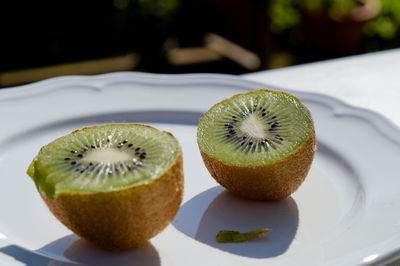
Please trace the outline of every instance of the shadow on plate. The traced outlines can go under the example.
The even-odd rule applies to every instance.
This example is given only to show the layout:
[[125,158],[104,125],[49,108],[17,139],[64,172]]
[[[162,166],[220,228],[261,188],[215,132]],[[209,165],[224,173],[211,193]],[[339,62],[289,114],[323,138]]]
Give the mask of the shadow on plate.
[[38,266],[45,265],[58,266],[77,265],[73,263],[64,262],[55,260],[30,251],[20,247],[16,245],[10,245],[0,248],[0,253],[7,255],[13,258],[14,260],[19,262],[27,266]]
[[134,248],[127,251],[117,252],[110,252],[100,249],[86,241],[81,239],[75,235],[71,234],[50,243],[36,251],[33,252],[20,247],[16,245],[12,245],[0,248],[0,252],[12,257],[16,260],[28,266],[40,266],[44,265],[53,266],[82,265],[90,265],[107,266],[111,265],[126,266],[136,265],[151,266],[157,266],[161,265],[159,256],[154,246],[149,243],[139,248]]
[[[266,202],[249,200],[236,197],[219,186],[210,189],[196,196],[184,204],[181,208],[173,224],[178,230],[195,239],[212,247],[231,253],[242,256],[254,258],[266,258],[279,256],[287,250],[296,235],[299,219],[297,204],[291,197],[283,200]],[[263,237],[240,243],[220,243],[216,242],[216,235],[221,230],[233,230],[243,232],[263,228],[271,228],[271,232],[266,233]]]
[[[38,251],[53,257],[62,257],[73,262],[86,265],[96,265],[100,266],[105,265],[117,265],[124,266],[133,265],[156,266],[160,266],[160,259],[157,251],[149,242],[144,246],[120,252],[111,252],[103,250],[80,238],[75,235],[69,235],[48,244]],[[64,253],[59,254],[61,250]]]

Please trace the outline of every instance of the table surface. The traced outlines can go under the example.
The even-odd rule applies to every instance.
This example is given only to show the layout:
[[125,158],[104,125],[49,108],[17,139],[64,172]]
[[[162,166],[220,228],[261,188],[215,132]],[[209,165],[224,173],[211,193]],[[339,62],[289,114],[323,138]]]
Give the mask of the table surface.
[[330,60],[272,70],[262,71],[250,74],[242,75],[243,78],[264,83],[278,87],[302,91],[315,92],[332,96],[338,98],[347,103],[355,106],[369,109],[382,114],[398,126],[400,125],[400,49],[394,49],[385,51]]

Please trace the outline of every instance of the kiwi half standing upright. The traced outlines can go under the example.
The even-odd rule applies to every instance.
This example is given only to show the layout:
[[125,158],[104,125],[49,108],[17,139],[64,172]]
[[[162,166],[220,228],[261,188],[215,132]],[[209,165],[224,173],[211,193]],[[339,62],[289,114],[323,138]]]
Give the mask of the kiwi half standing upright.
[[142,245],[165,228],[174,218],[181,204],[183,193],[183,167],[181,147],[172,134],[148,126],[137,124],[113,124],[85,128],[59,138],[43,147],[30,165],[27,173],[34,181],[38,191],[52,213],[73,232],[103,248],[110,250],[122,250]]
[[316,150],[316,137],[312,116],[308,108],[296,97],[287,93],[263,89],[236,95],[215,105],[208,110],[201,119],[198,126],[197,137],[198,145],[204,162],[211,175],[223,186],[229,191],[235,194],[246,198],[260,200],[272,200],[286,198],[296,191],[305,179],[311,166]]

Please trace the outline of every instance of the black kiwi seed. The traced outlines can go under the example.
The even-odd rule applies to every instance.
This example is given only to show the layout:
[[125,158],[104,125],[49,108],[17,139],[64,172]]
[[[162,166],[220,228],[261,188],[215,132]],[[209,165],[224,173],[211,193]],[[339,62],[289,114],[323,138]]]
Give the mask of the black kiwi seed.
[[97,147],[93,144],[92,143],[91,148],[95,149]]
[[77,157],[82,158],[84,156],[82,154],[78,154]]
[[128,144],[128,146],[129,148],[133,146],[133,144]]
[[71,153],[77,153],[77,151],[75,150],[71,150]]
[[71,164],[71,165],[75,165],[76,163],[76,161],[72,161]]
[[279,125],[279,122],[274,122],[271,126],[271,128],[273,128]]
[[63,159],[65,160],[69,160],[71,159],[67,157],[65,158]]

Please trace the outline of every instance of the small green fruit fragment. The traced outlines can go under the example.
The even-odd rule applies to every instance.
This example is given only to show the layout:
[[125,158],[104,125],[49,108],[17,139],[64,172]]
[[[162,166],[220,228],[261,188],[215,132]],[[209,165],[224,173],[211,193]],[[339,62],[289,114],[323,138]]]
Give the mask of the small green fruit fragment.
[[271,230],[267,228],[263,228],[263,229],[254,230],[249,232],[241,233],[237,231],[230,231],[222,230],[217,234],[216,238],[217,242],[222,243],[229,243],[244,242],[254,238],[258,236],[263,233],[268,232]]

